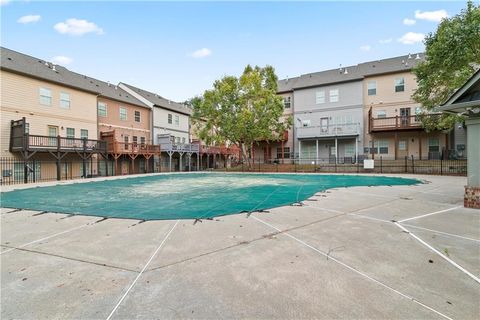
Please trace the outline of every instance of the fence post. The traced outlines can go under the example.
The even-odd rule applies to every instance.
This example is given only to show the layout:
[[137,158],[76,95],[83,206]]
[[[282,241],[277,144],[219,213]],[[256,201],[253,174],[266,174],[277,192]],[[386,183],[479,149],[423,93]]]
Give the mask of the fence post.
[[337,173],[337,160],[336,156],[334,157],[335,161],[335,173]]
[[405,156],[405,173],[408,173],[408,165],[407,167],[408,156]]
[[24,163],[23,161],[24,169],[24,182],[25,184],[28,183],[28,165],[26,160],[24,157]]
[[443,175],[443,164],[442,166],[443,162],[443,160],[441,157],[440,162],[440,175]]
[[414,156],[412,154],[411,158],[412,162],[412,173],[415,173]]
[[383,156],[380,156],[380,172],[383,173]]
[[358,156],[356,160],[357,168],[357,173],[359,173],[359,163]]
[[36,160],[32,160],[33,172],[33,181],[35,184],[36,180],[36,176],[37,174],[36,167]]
[[258,172],[261,172],[261,169],[260,158],[258,158]]

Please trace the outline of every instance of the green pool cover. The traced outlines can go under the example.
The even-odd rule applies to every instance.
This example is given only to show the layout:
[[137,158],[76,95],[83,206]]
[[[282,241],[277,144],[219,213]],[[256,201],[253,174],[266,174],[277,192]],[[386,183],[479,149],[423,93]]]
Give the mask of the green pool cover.
[[193,173],[191,174],[168,174],[101,181],[25,189],[2,193],[2,207],[108,217],[140,219],[141,220],[211,218],[216,216],[262,210],[300,202],[320,191],[336,187],[402,185],[418,184],[419,180],[378,176],[334,175],[266,174]]

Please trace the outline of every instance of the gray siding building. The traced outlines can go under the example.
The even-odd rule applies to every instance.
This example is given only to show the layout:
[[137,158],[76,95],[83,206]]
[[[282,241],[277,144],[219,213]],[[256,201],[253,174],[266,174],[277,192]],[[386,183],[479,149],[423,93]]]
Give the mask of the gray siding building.
[[294,112],[295,139],[297,142],[295,152],[301,163],[320,162],[326,161],[331,162],[355,162],[358,155],[362,153],[363,137],[363,115],[362,76],[357,67],[351,67],[340,69],[303,75],[298,78],[294,92],[294,99],[295,103]]

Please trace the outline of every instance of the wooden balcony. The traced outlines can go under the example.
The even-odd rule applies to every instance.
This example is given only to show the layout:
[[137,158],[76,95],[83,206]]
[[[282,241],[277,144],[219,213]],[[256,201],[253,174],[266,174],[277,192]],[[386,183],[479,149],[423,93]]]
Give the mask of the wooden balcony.
[[11,136],[10,147],[12,152],[28,151],[29,152],[76,152],[85,153],[105,153],[107,148],[106,146],[106,142],[102,141],[83,138],[70,138],[58,136],[56,137],[37,135],[31,135],[27,133],[22,136]]
[[107,153],[112,154],[125,154],[129,155],[133,154],[137,155],[156,155],[160,154],[160,146],[156,145],[141,143],[130,142],[128,143],[116,141],[107,143]]
[[[421,120],[421,116],[417,115],[402,116],[388,117],[374,118],[372,115],[372,109],[369,109],[369,123],[368,125],[370,133],[375,132],[401,131],[418,130],[423,130],[423,128]],[[431,114],[427,117],[438,117],[440,114]]]

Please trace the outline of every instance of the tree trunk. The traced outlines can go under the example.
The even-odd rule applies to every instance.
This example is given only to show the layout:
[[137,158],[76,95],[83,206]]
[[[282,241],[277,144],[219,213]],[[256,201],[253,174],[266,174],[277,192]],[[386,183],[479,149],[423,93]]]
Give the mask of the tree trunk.
[[249,170],[251,167],[251,160],[249,156],[248,155],[248,149],[245,144],[241,144],[242,159],[244,163],[247,163]]

